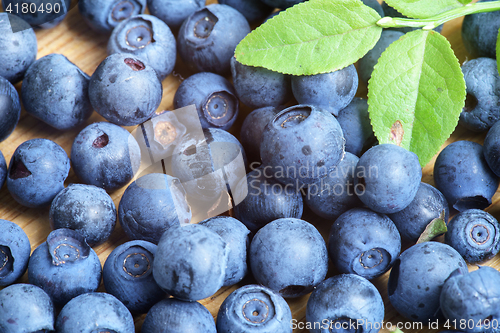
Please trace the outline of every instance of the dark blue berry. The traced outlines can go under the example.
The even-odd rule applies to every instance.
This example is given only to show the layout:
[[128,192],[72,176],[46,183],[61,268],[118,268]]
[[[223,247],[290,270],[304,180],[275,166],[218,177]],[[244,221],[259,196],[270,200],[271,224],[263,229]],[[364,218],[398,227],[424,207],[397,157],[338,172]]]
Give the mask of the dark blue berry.
[[79,11],[86,23],[93,29],[101,33],[108,33],[112,31],[114,27],[118,25],[122,21],[136,15],[143,14],[146,8],[146,0],[79,0],[78,5]]

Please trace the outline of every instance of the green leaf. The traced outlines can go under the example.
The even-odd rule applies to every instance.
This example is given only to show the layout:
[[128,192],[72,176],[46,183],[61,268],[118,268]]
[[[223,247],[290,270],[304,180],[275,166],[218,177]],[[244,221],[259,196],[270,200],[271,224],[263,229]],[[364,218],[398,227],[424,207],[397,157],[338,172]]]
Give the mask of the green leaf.
[[401,0],[384,0],[388,5],[394,8],[399,12],[406,16],[410,17],[423,19],[431,17],[450,10],[462,7],[471,2],[472,0]]
[[240,63],[251,66],[264,67],[282,73],[297,75],[310,75],[329,72],[341,69],[355,62],[369,51],[379,39],[382,29],[375,24],[381,18],[376,11],[365,5],[359,0],[310,0],[294,6],[257,28],[243,39],[236,48],[235,53],[236,58]]
[[500,28],[497,36],[496,49],[497,69],[500,74]]
[[368,94],[369,114],[374,132],[380,143],[392,143],[403,147],[417,154],[421,166],[425,166],[436,153],[458,124],[458,119],[464,105],[466,93],[465,83],[458,60],[455,56],[447,39],[435,31],[425,31],[420,29],[408,33],[390,45],[382,54],[374,68],[368,87]]
[[445,211],[443,210],[438,218],[433,219],[426,227],[423,233],[422,233],[417,241],[417,243],[421,243],[423,242],[430,241],[436,237],[447,232],[447,228],[445,220]]

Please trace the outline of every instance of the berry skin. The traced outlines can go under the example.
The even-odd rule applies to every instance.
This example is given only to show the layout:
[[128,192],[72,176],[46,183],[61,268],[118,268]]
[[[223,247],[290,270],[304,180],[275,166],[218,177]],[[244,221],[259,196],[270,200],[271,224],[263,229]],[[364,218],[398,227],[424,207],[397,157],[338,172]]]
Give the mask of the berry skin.
[[242,222],[254,233],[268,223],[280,218],[301,218],[303,213],[303,200],[300,192],[285,186],[273,179],[266,168],[262,166],[247,174],[246,180],[246,184],[240,183],[240,186],[248,186],[248,193],[244,200],[234,207],[234,216]]
[[286,103],[292,98],[292,89],[290,76],[280,73],[271,71],[261,67],[246,66],[238,62],[233,56],[231,59],[231,71],[235,90],[239,100],[248,106],[255,109],[263,107],[272,106],[277,107]]
[[366,53],[358,62],[358,71],[361,81],[367,85],[373,71],[374,67],[377,63],[381,55],[387,48],[391,44],[405,34],[400,31],[392,30],[388,30],[384,29],[381,34],[379,39],[373,48]]
[[372,128],[368,112],[368,104],[366,99],[355,97],[350,104],[340,111],[337,117],[337,119],[342,129],[346,141],[345,144],[345,150],[359,157],[368,149],[372,147],[377,141]]
[[[479,13],[464,16],[461,31],[463,43],[467,51],[471,54],[473,58],[482,57],[496,58],[496,48],[497,37],[500,26],[500,12],[496,11],[491,12]],[[492,0],[481,0],[478,2],[486,2]]]
[[232,292],[222,303],[217,316],[217,333],[224,333],[242,332],[255,333],[291,333],[292,329],[290,324],[292,320],[292,314],[290,308],[284,298],[274,291],[261,285],[246,285]]
[[268,106],[270,107],[265,107],[254,110],[249,114],[246,117],[242,125],[240,135],[240,141],[244,148],[249,162],[261,162],[260,153],[260,147],[262,134],[266,126],[279,112],[283,110],[283,107],[276,107]]
[[[6,13],[0,13],[0,43],[2,47],[0,50],[0,76],[14,84],[22,80],[25,73],[31,64],[35,61],[37,53],[37,39],[34,31],[27,22],[17,16]],[[6,1],[2,1],[2,5],[6,5]]]
[[13,283],[25,273],[28,266],[31,250],[29,238],[23,230],[23,229],[13,222],[1,219],[0,220],[0,229],[2,232],[0,235],[0,287],[8,286]]
[[116,53],[127,53],[142,58],[154,68],[158,74],[160,80],[164,80],[173,70],[176,62],[176,42],[175,38],[167,24],[152,15],[143,14],[131,17],[120,22],[113,30],[108,42],[107,49],[108,55]]
[[431,241],[414,245],[403,252],[394,264],[391,270],[388,282],[388,290],[389,300],[398,313],[408,319],[415,321],[426,323],[442,318],[443,316],[440,310],[439,299],[442,287],[445,281],[454,270],[458,269],[463,272],[467,272],[467,266],[465,262],[458,252],[446,244]]
[[397,229],[393,222],[385,215],[376,213],[366,208],[354,208],[340,215],[332,225],[328,242],[330,259],[337,269],[342,273],[357,274],[367,279],[372,279],[379,276],[388,271],[398,257],[401,249],[401,238]]
[[144,122],[150,118],[159,106],[162,98],[162,84],[154,68],[141,58],[134,55],[120,53],[116,53],[107,57],[97,68],[90,79],[89,90],[90,101],[96,112],[112,123],[122,126],[128,126],[137,125]]
[[80,0],[78,4],[79,11],[86,23],[94,30],[101,33],[109,33],[122,21],[136,15],[143,14],[146,8],[146,0]]
[[[360,276],[352,274],[341,274],[330,278],[322,282],[312,293],[307,303],[306,314],[306,322],[311,328],[308,330],[312,333],[335,332],[348,332],[348,330],[343,330],[342,327],[352,327],[354,324],[355,332],[372,333],[376,333],[380,330],[372,327],[367,323],[381,323],[384,318],[384,304],[380,294],[373,284],[366,279]],[[322,324],[320,328],[318,328],[318,323]]]
[[246,226],[235,218],[224,216],[217,216],[200,222],[198,223],[207,227],[218,234],[226,243],[229,252],[228,255],[228,263],[226,269],[226,274],[223,286],[231,286],[241,281],[246,275],[248,271],[247,264],[247,249],[250,243],[250,232]]
[[354,65],[350,65],[340,70],[328,73],[306,76],[293,76],[291,80],[293,95],[300,104],[310,104],[318,106],[330,112],[335,116],[339,115],[339,111],[346,107],[353,99],[358,87],[358,75]]
[[191,14],[183,23],[179,30],[177,41],[177,48],[180,56],[188,67],[195,72],[209,72],[224,75],[230,72],[230,61],[234,54],[235,49],[237,45],[250,31],[250,27],[245,17],[235,9],[227,5],[221,4],[211,4]]
[[466,332],[474,332],[483,333],[498,332],[496,323],[500,320],[500,272],[492,267],[484,266],[479,266],[479,269],[471,272],[454,272],[444,283],[440,298],[441,309],[445,317],[452,322],[456,321],[458,325],[462,320],[470,324],[466,326]]
[[422,175],[422,171],[416,154],[396,145],[390,144],[381,144],[371,148],[361,156],[356,168],[356,174],[355,185],[356,193],[362,202],[371,209],[377,212],[387,214],[394,213],[400,211],[409,205],[414,198],[420,185]]
[[[3,102],[0,107],[0,141],[4,141],[13,131],[17,125],[20,118],[21,112],[21,104],[18,92],[12,84],[6,79],[0,76],[0,97]],[[0,59],[1,62],[1,56]]]
[[355,168],[360,158],[350,153],[346,152],[344,157],[337,166],[328,171],[328,175],[320,179],[315,183],[311,184],[307,189],[307,193],[304,197],[305,202],[310,209],[317,215],[326,219],[334,220],[340,216],[341,214],[354,207],[361,206],[361,202],[355,192],[354,186]]
[[416,195],[412,202],[404,209],[396,213],[388,215],[395,224],[399,231],[402,238],[410,241],[416,243],[420,236],[424,231],[428,224],[435,219],[440,218],[444,212],[444,222],[448,224],[449,214],[449,209],[448,204],[443,194],[434,187],[426,183],[421,182]]
[[445,147],[439,154],[434,165],[434,179],[436,186],[444,195],[450,206],[459,211],[475,208],[479,209],[483,209],[489,206],[499,184],[499,179],[490,169],[483,155],[483,147],[476,142],[459,140]]
[[234,89],[230,82],[223,77],[217,74],[207,72],[203,72],[192,75],[181,83],[174,96],[174,108],[176,109],[195,104],[202,128],[219,128],[225,130],[229,129],[234,123],[237,118],[239,110],[239,103]]
[[52,141],[47,139],[33,139],[24,142],[17,147],[10,161],[7,179],[7,187],[13,198],[19,203],[24,206],[34,208],[39,208],[49,206],[54,198],[60,191],[64,189],[64,182],[68,175],[70,167],[70,161],[66,153],[59,145]]
[[263,164],[271,168],[271,174],[275,179],[284,184],[291,184],[297,188],[314,183],[320,178],[325,176],[329,170],[339,164],[344,155],[344,139],[342,130],[336,118],[330,113],[316,106],[308,105],[296,105],[281,111],[265,128],[262,134],[260,153]]
[[302,2],[307,1],[305,0],[262,0],[262,2],[270,6],[279,8],[284,9],[295,5]]
[[186,201],[186,194],[182,185],[177,178],[168,175],[157,173],[149,173],[139,178],[128,186],[121,198],[118,209],[119,219],[121,225],[130,240],[134,240],[138,239],[147,241],[157,244],[164,232],[170,228],[189,223],[191,219],[191,210]]
[[103,268],[103,282],[106,292],[114,296],[119,300],[134,314],[146,313],[155,304],[164,298],[165,294],[160,288],[155,281],[152,274],[152,265],[157,247],[155,244],[140,240],[136,240],[127,242],[115,248],[107,258]]
[[80,233],[85,239],[88,244],[92,247],[103,243],[108,240],[115,227],[117,218],[117,211],[114,203],[111,197],[106,193],[104,189],[91,185],[79,184],[71,184],[66,188],[58,193],[52,202],[49,213],[49,219],[52,230],[63,228],[71,229]]
[[445,243],[451,246],[460,253],[465,260],[470,263],[475,263],[487,260],[493,258],[500,250],[500,226],[497,220],[490,214],[484,211],[477,209],[470,209],[462,212],[454,216],[447,225],[448,229],[445,235]]
[[500,177],[500,121],[498,121],[490,128],[484,140],[483,149],[484,156],[487,163],[490,168],[496,175]]
[[283,218],[274,221],[261,228],[255,235],[251,243],[249,253],[249,260],[252,273],[257,282],[277,292],[284,297],[298,297],[309,293],[325,278],[328,268],[328,253],[323,237],[313,225],[303,220],[291,218]]
[[478,58],[465,62],[462,66],[462,70],[466,84],[467,94],[465,105],[460,115],[459,124],[472,131],[479,132],[487,131],[492,125],[500,119],[500,78],[495,60],[488,58]]
[[110,294],[99,292],[93,292],[77,296],[65,305],[57,317],[56,324],[56,331],[59,333],[70,333],[93,332],[98,327],[97,332],[99,332],[99,328],[104,328],[107,332],[131,333],[135,333],[134,321],[132,315],[124,305],[116,298]]
[[71,161],[74,172],[83,183],[92,185],[103,188],[107,191],[113,191],[127,184],[133,177],[140,165],[141,159],[141,151],[139,145],[136,140],[132,137],[128,131],[121,127],[107,122],[98,122],[87,126],[74,139],[71,150]]
[[173,30],[178,30],[182,24],[184,20],[196,11],[204,7],[206,0],[147,0],[148,8],[151,14],[157,17],[163,21]]
[[189,224],[184,226],[170,228],[164,233],[159,242],[153,265],[153,276],[158,285],[169,294],[180,300],[191,301],[197,301],[211,296],[221,288],[225,280],[229,251],[226,243],[217,233],[202,225],[196,224]]
[[27,71],[23,80],[21,94],[23,104],[27,112],[38,119],[59,130],[69,130],[81,125],[89,118],[93,111],[88,95],[88,90],[90,77],[81,70],[64,56],[60,54],[50,54],[32,63]]
[[214,320],[210,312],[201,304],[197,302],[189,302],[183,301],[173,298],[169,298],[161,301],[154,305],[147,314],[141,328],[141,333],[152,333],[163,332],[168,327],[168,332],[177,333],[185,332],[196,333],[217,333]]
[[265,4],[261,1],[249,0],[220,0],[218,3],[228,5],[236,9],[245,16],[249,23],[255,23],[260,21],[264,19],[271,14],[274,8]]
[[63,228],[51,232],[46,241],[36,248],[30,258],[28,269],[28,278],[30,283],[43,289],[52,299],[55,306],[61,307],[75,297],[85,293],[96,291],[100,284],[102,268],[98,257],[94,250],[87,244],[85,240],[80,234],[73,230]]
[[2,333],[37,332],[50,332],[54,330],[54,307],[50,297],[40,288],[33,285],[20,283],[12,285],[0,290],[0,328]]

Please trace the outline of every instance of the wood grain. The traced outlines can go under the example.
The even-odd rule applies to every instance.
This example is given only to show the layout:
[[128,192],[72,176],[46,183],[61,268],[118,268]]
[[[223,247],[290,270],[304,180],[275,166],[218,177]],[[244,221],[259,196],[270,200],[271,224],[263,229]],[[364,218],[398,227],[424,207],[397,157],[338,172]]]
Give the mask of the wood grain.
[[[75,7],[60,25],[50,30],[37,31],[38,45],[38,59],[50,53],[62,53],[89,75],[93,73],[95,69],[106,56],[107,35],[100,35],[89,29]],[[50,139],[62,146],[66,152],[70,154],[71,145],[77,133],[87,125],[104,119],[94,112],[86,124],[77,129],[65,132],[57,131],[28,115],[23,111],[20,122],[15,130],[8,139],[0,143],[0,149],[8,163],[17,146],[27,140],[40,137]],[[0,218],[15,222],[24,229],[30,239],[33,250],[44,241],[51,230],[49,224],[48,209],[30,209],[17,204],[4,186],[0,192]],[[160,109],[173,109],[173,96],[182,79],[190,74],[179,62],[174,72],[163,81],[163,98]],[[468,58],[461,40],[460,28],[462,19],[457,19],[445,24],[442,34],[448,38],[461,63]],[[116,246],[128,240],[119,224],[118,224],[110,239],[105,243],[94,248],[103,265],[108,255]],[[382,294],[386,308],[385,321],[393,323],[407,322],[395,312],[388,300],[386,289],[388,273],[372,281]],[[233,290],[246,283],[253,283],[249,276],[240,284],[227,288],[223,288],[210,298],[200,301],[208,308],[215,318],[220,304]],[[303,322],[305,318],[305,309],[308,295],[300,298],[287,300],[296,319]],[[459,126],[445,145],[453,141],[466,139],[482,143],[485,134],[472,134]],[[317,218],[307,210],[303,218],[314,224],[322,233],[326,240],[332,222]],[[251,110],[243,106],[237,123],[230,131],[237,136],[243,120]],[[435,157],[423,170],[423,181],[433,184],[432,170]],[[494,204],[486,210],[499,217],[500,206],[498,202],[500,197],[498,191],[494,198]],[[125,187],[110,194],[117,206]],[[485,263],[500,269],[500,255]],[[136,327],[138,333],[145,315],[135,317]],[[439,331],[425,328],[420,330],[416,329],[405,330],[405,332],[437,332]],[[78,181],[71,169],[66,185]],[[360,86],[357,96],[366,96],[366,87]],[[26,273],[19,282],[28,282]],[[334,275],[335,271],[331,269],[328,276]],[[308,332],[298,329],[293,332]],[[208,3],[215,3],[215,0],[209,0]],[[15,87],[20,90],[20,83]],[[101,284],[100,291],[105,291]],[[132,130],[133,126],[126,129]]]

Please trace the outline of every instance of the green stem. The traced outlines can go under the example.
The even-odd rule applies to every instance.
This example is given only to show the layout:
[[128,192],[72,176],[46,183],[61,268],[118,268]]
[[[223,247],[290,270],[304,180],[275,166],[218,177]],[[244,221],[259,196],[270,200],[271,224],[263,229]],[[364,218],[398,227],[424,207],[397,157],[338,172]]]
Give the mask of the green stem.
[[419,28],[421,27],[427,30],[433,29],[438,26],[451,20],[466,15],[478,13],[495,11],[500,10],[500,1],[492,1],[488,2],[481,2],[468,4],[462,7],[453,9],[430,18],[424,19],[395,18],[389,17],[381,18],[377,23],[377,25],[383,28],[402,27],[410,27]]

